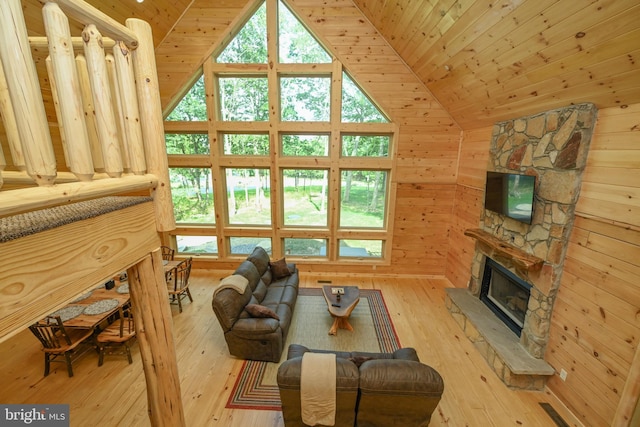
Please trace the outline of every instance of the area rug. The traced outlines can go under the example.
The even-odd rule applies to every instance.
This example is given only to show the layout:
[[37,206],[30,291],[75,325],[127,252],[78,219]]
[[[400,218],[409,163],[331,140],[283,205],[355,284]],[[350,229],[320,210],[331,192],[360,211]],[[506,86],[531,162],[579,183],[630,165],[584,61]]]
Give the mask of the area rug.
[[288,346],[292,343],[304,345],[310,348],[343,351],[392,352],[401,347],[380,290],[360,289],[360,301],[352,313],[349,320],[354,329],[353,333],[339,328],[337,335],[329,337],[328,332],[333,322],[320,288],[300,288],[292,322],[280,363],[253,361],[245,360],[225,407],[235,409],[268,410],[281,411],[281,405],[276,378],[279,364],[286,360]]

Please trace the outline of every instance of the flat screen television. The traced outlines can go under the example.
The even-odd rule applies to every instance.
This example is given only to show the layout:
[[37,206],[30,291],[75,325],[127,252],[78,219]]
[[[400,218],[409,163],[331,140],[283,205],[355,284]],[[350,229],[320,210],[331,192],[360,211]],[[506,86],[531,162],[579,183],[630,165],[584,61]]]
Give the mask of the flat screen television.
[[487,172],[487,176],[485,194],[485,209],[495,212],[528,224],[532,223],[535,186],[535,176],[510,173]]

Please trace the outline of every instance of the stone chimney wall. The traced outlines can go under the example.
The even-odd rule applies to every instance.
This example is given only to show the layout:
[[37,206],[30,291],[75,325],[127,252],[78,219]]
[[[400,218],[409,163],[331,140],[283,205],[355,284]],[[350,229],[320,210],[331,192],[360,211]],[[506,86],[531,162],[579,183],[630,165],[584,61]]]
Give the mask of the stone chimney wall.
[[[567,245],[573,224],[575,207],[578,198],[597,111],[593,104],[579,104],[530,116],[498,123],[494,127],[490,149],[489,171],[526,174],[537,177],[532,224],[525,224],[485,209],[480,221],[480,228],[506,243],[544,260],[542,269],[535,273],[510,270],[532,285],[530,300],[520,343],[535,357],[542,359],[547,342],[553,304],[560,281]],[[480,292],[485,257],[477,243],[469,289],[475,296]]]

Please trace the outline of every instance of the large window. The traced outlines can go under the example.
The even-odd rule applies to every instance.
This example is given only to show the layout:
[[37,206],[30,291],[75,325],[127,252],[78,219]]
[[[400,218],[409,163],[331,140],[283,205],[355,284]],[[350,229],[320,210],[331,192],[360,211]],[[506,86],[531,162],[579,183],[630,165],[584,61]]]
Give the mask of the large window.
[[[165,126],[175,210],[179,228],[173,241],[179,252],[226,259],[244,256],[258,246],[264,247],[272,256],[346,263],[383,263],[389,261],[391,244],[394,162],[396,127],[347,72],[338,67],[339,63],[306,28],[303,23],[283,1],[269,0],[259,6],[227,44],[218,48],[203,66],[202,75],[167,116]],[[277,54],[269,51],[266,33],[277,34]],[[276,9],[277,23],[266,19],[270,7]],[[205,88],[212,93],[205,97]],[[279,59],[272,64],[270,58]]]

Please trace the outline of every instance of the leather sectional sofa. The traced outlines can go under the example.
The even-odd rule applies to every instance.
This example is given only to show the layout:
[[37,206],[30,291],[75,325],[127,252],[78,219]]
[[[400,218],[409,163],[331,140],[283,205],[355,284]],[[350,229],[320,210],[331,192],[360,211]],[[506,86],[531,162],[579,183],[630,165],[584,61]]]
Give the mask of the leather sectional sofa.
[[289,347],[287,358],[278,369],[277,379],[282,405],[283,416],[286,427],[307,426],[302,422],[300,391],[302,357],[305,352],[336,353],[336,399],[335,426],[384,427],[428,426],[432,414],[440,401],[444,388],[443,380],[437,371],[431,367],[420,362],[414,348],[403,348],[391,353],[342,352],[322,350],[311,350],[303,346],[294,344]]
[[279,362],[293,315],[298,293],[299,280],[298,271],[295,264],[286,264],[284,259],[271,263],[268,253],[261,247],[256,247],[250,256],[240,264],[233,274],[243,276],[248,282],[245,291],[241,293],[234,289],[216,289],[212,301],[212,307],[223,330],[230,354],[242,359]]

